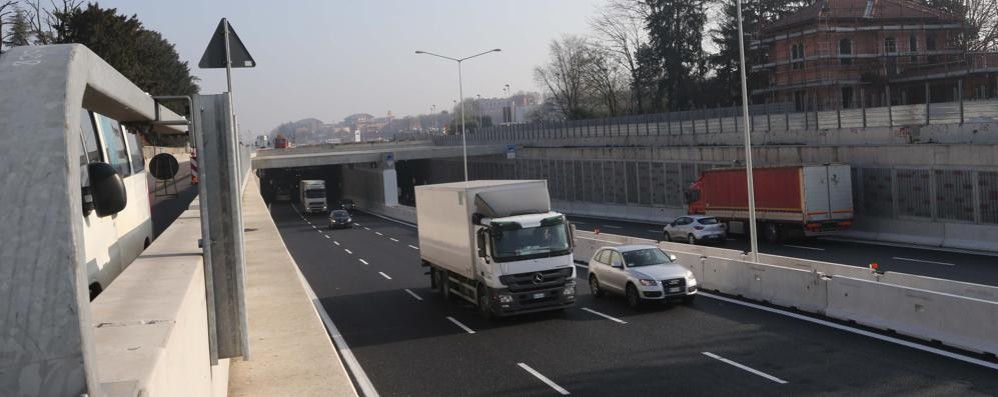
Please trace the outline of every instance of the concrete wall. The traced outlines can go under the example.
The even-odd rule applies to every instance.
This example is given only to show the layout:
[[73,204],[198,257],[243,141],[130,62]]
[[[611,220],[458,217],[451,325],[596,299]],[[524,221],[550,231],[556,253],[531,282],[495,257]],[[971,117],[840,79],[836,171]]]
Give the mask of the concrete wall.
[[98,373],[102,390],[110,396],[163,395],[208,396],[223,396],[228,380],[228,360],[220,360],[217,366],[210,366],[203,261],[197,243],[201,233],[198,210],[187,210],[92,303]]
[[358,201],[378,203],[384,205],[393,206],[398,204],[398,188],[396,171],[392,168],[386,167],[385,163],[376,163],[377,168],[371,168],[370,163],[343,165],[342,172],[343,196]]

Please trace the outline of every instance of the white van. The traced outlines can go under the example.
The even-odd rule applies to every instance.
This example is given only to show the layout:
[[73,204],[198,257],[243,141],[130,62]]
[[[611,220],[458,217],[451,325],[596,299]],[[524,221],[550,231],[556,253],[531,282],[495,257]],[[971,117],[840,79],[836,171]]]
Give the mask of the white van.
[[122,211],[101,218],[95,211],[84,211],[83,223],[87,272],[91,300],[105,288],[152,242],[153,232],[148,184],[141,144],[136,134],[128,132],[118,121],[94,112],[82,110],[80,128],[83,153],[80,160],[82,189],[88,190],[90,181],[87,169],[88,164],[101,162],[109,164],[121,176],[127,196],[126,205]]

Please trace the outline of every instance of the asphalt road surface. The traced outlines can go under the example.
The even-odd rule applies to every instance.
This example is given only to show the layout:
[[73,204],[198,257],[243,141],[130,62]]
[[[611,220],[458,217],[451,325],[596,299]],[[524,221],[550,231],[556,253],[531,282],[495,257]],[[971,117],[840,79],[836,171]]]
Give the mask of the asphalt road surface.
[[482,319],[470,304],[446,300],[429,289],[429,278],[420,264],[416,229],[359,212],[354,214],[355,227],[328,231],[325,215],[300,215],[291,203],[275,203],[270,210],[288,249],[360,364],[362,371],[353,370],[354,377],[368,379],[381,396],[553,396],[569,393],[576,395],[882,395],[995,395],[998,391],[998,365],[991,357],[957,355],[990,362],[975,364],[808,321],[722,297],[703,295],[689,305],[668,305],[632,310],[618,297],[595,298],[589,294],[584,267],[578,267],[577,305],[562,312],[542,313],[491,321]]
[[[771,245],[760,239],[759,248],[762,253],[843,264],[867,268],[870,263],[878,263],[880,270],[926,276],[987,285],[998,285],[998,255],[978,254],[879,244],[823,238],[816,238]],[[569,216],[578,230],[592,231],[598,225],[602,233],[661,240],[663,224],[656,224],[610,220],[578,216]],[[724,248],[749,251],[749,243],[746,237],[738,235],[730,235],[728,240],[715,246]]]

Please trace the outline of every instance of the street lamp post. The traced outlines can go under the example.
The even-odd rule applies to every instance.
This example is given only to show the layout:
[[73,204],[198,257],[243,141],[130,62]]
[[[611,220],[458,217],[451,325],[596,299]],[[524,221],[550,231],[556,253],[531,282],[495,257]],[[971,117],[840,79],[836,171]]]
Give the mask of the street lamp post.
[[463,61],[494,52],[499,52],[502,50],[498,48],[462,58],[455,58],[418,50],[414,52],[417,54],[425,54],[457,62],[458,67],[459,87],[459,97],[461,108],[462,147],[464,171],[464,180],[468,182],[467,146],[465,119],[465,113],[463,95],[462,65]]
[[758,248],[754,185],[752,154],[751,143],[751,125],[749,117],[746,69],[742,13],[742,0],[737,0],[737,11],[739,42],[740,69],[742,104],[745,158],[749,212],[750,246],[750,260],[754,262],[758,262]]

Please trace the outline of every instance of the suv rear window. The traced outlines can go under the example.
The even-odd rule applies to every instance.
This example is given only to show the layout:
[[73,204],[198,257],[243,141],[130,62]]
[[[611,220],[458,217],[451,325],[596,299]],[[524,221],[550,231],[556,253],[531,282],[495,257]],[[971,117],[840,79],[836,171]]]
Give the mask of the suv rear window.
[[699,223],[703,225],[712,225],[717,224],[720,222],[715,218],[703,218],[698,220],[698,224]]

